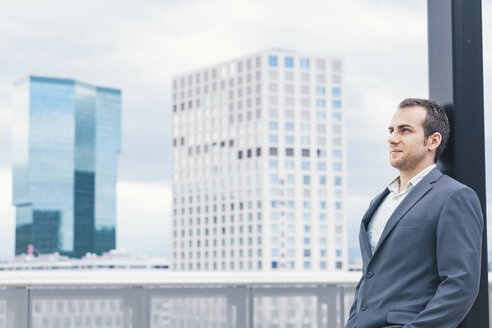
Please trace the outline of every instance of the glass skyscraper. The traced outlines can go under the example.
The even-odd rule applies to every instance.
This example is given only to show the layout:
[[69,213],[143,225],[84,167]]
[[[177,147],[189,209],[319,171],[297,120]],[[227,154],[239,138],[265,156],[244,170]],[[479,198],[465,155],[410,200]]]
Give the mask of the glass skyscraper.
[[89,252],[98,254],[115,248],[117,156],[120,151],[120,122],[121,94],[120,90],[94,86],[74,80],[31,76],[16,82],[14,90],[13,156],[13,203],[16,207],[16,254],[26,253],[30,244],[40,253],[57,252],[79,258]]

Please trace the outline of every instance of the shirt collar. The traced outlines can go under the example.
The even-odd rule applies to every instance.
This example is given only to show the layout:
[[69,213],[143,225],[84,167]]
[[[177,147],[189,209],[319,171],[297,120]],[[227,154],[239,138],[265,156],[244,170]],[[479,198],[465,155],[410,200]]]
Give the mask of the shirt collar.
[[[421,171],[410,180],[407,184],[402,192],[403,193],[407,192],[407,191],[413,187],[425,177],[430,171],[436,167],[436,164],[433,164]],[[388,186],[388,188],[391,193],[395,193],[398,194],[399,192],[400,182],[400,178],[398,175]]]

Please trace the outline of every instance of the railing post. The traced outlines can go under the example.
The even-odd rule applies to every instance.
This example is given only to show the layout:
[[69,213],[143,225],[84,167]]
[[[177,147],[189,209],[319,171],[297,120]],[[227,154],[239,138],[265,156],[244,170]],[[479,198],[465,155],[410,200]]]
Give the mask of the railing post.
[[339,287],[335,286],[323,286],[317,294],[318,304],[318,327],[324,327],[322,324],[322,313],[323,309],[322,304],[327,304],[327,327],[332,328],[340,328],[344,324],[343,319],[343,314],[339,313],[337,304],[339,299]]
[[28,288],[22,287],[24,288],[13,288],[6,290],[5,294],[6,306],[5,310],[6,312],[6,316],[7,321],[5,327],[10,328],[19,328],[24,327],[28,328],[32,327],[31,319],[32,315],[31,301],[29,296],[29,292]]
[[[126,309],[125,313],[130,314],[131,309],[131,317],[125,315],[125,327],[129,327],[136,328],[134,327],[143,328],[150,328],[151,312],[150,296],[150,292],[146,288],[140,287],[130,288],[126,291],[123,292],[123,297]],[[131,326],[129,325],[131,321]]]
[[249,319],[248,310],[250,310],[248,304],[249,294],[250,296],[249,288],[246,286],[239,286],[237,287],[229,287],[227,294],[227,327],[241,328],[245,328],[249,327]]
[[255,311],[254,304],[254,297],[253,286],[249,285],[251,286],[248,286],[248,290],[249,294],[248,299],[248,319],[249,317],[248,324],[248,328],[253,328],[254,326],[254,309]]

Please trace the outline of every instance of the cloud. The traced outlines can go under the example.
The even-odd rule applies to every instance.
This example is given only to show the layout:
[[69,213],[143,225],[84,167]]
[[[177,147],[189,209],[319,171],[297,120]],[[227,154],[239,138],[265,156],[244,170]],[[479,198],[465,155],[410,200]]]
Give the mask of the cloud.
[[[222,0],[211,1],[147,2],[143,5],[125,1],[87,1],[80,3],[57,1],[39,5],[24,1],[4,3],[0,17],[0,46],[10,51],[0,53],[0,62],[9,64],[2,68],[0,83],[0,106],[10,106],[11,83],[21,76],[32,74],[75,78],[88,82],[122,89],[122,152],[120,158],[120,177],[125,180],[140,181],[169,181],[171,100],[170,80],[173,74],[213,64],[258,50],[277,46],[308,52],[343,55],[346,60],[347,112],[357,108],[374,110],[374,105],[364,100],[375,88],[386,89],[388,94],[412,93],[416,86],[426,84],[425,20],[425,7],[418,1],[411,1],[413,8],[390,1],[369,2],[360,0],[351,2],[314,1],[300,5],[295,1],[266,1],[233,2]],[[5,144],[7,139],[0,139],[0,148]],[[401,71],[406,78],[396,78]]]
[[[9,50],[0,52],[0,150],[0,168],[10,165],[11,84],[19,77],[31,74],[74,78],[90,83],[122,89],[122,152],[119,157],[119,176],[121,181],[118,185],[118,218],[121,225],[118,240],[119,246],[160,253],[163,236],[169,233],[169,211],[165,199],[170,198],[171,162],[171,98],[170,81],[174,74],[214,64],[266,48],[278,47],[313,53],[340,55],[344,58],[344,89],[346,121],[348,185],[348,201],[355,202],[352,197],[374,196],[396,173],[387,163],[386,126],[398,102],[408,96],[427,97],[427,41],[425,1],[417,0],[400,1],[382,0],[327,1],[317,0],[307,2],[274,0],[270,1],[253,0],[246,2],[219,0],[187,1],[147,1],[143,4],[132,1],[97,1],[71,2],[55,0],[44,3],[21,0],[3,2],[0,14],[0,48]],[[485,36],[492,30],[492,4],[483,3],[485,90],[492,89],[492,39]],[[492,95],[485,91],[486,108],[491,109]],[[352,218],[357,218],[363,205],[354,205]],[[8,207],[10,202],[3,196],[1,206]]]
[[12,200],[12,177],[10,169],[4,168],[0,168],[0,238],[1,242],[0,253],[0,260],[7,260],[12,258],[14,254],[15,232],[15,207],[11,206]]
[[172,191],[170,187],[164,184],[155,183],[119,182],[117,185],[117,248],[123,248],[133,254],[141,253],[156,256],[169,256],[171,241],[171,224],[170,220],[171,212],[171,199]]

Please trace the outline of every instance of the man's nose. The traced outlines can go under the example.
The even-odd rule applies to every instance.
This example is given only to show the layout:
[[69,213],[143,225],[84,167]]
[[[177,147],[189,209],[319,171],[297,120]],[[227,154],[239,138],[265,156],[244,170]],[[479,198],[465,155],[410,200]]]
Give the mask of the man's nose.
[[399,141],[399,139],[396,133],[392,132],[394,133],[390,133],[389,138],[388,136],[387,142],[390,144],[397,144]]

